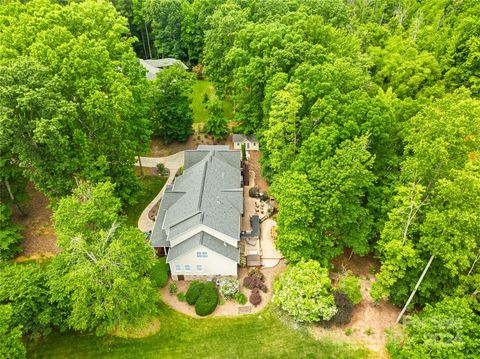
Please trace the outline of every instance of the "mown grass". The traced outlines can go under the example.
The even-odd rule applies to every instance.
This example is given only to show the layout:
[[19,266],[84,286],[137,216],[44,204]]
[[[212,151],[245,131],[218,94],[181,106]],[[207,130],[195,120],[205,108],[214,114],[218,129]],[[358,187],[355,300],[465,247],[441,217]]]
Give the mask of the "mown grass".
[[157,176],[147,175],[139,178],[140,190],[136,193],[135,198],[134,204],[124,209],[125,214],[127,217],[127,223],[131,225],[136,227],[141,214],[146,207],[155,197],[160,191],[166,182],[166,178]]
[[343,343],[335,343],[330,341],[316,340],[304,329],[296,329],[280,320],[275,312],[268,308],[254,315],[235,317],[223,317],[200,319],[192,318],[169,309],[164,303],[159,308],[160,331],[151,337],[139,339],[127,339],[68,333],[53,333],[43,340],[26,342],[29,357],[34,358],[173,358],[238,358],[242,359],[259,358],[365,358],[369,356],[369,350],[354,348]]
[[[192,102],[192,107],[194,114],[194,123],[205,123],[209,116],[207,108],[206,109],[207,104],[202,101],[204,101],[205,93],[208,95],[211,100],[216,99],[215,89],[213,83],[207,80],[196,80],[193,87]],[[224,112],[226,117],[230,120],[233,118],[233,106],[231,102],[227,100],[223,102]]]

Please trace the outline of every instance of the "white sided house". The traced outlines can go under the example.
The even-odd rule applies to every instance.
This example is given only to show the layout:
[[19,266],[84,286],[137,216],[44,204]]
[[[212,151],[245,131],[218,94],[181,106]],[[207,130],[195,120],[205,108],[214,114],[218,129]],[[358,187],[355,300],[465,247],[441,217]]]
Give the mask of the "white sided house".
[[241,150],[242,143],[243,145],[244,143],[246,151],[258,151],[259,149],[259,144],[255,136],[251,135],[235,134],[233,134],[232,139],[233,144],[233,148],[236,150]]
[[240,257],[239,245],[241,217],[243,213],[243,192],[241,170],[241,152],[229,150],[228,146],[199,146],[197,150],[185,151],[184,173],[177,178],[173,184],[166,187],[151,235],[151,243],[158,253],[166,256],[174,280],[190,280],[196,278],[211,278],[217,276],[237,276],[237,269]]

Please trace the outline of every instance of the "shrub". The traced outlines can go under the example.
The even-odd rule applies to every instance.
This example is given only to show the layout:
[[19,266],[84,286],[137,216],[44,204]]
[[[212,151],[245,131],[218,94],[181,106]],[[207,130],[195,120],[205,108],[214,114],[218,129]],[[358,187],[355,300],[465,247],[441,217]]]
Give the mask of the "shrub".
[[239,292],[235,297],[236,302],[241,305],[243,305],[247,303],[247,299],[245,295],[243,293]]
[[204,288],[204,283],[197,281],[192,281],[190,284],[186,294],[186,299],[187,303],[191,305],[195,305],[196,302]]
[[217,283],[219,287],[219,291],[221,296],[226,299],[231,299],[235,297],[239,290],[239,282],[237,279],[233,278],[220,278]]
[[195,304],[195,310],[197,315],[204,316],[211,314],[215,309],[218,303],[218,295],[215,283],[211,282],[208,282],[203,285],[203,289],[200,294]]
[[344,333],[346,336],[350,336],[353,332],[351,328],[346,328],[344,332]]
[[252,305],[256,306],[260,304],[261,302],[261,296],[257,288],[253,289],[250,295],[249,300]]
[[259,191],[258,187],[251,187],[249,190],[249,197],[256,198],[259,196]]
[[161,176],[168,176],[169,172],[169,171],[165,166],[163,163],[159,163],[156,165],[158,172],[158,174]]
[[172,294],[176,293],[177,289],[177,284],[174,282],[175,283],[171,283],[169,286],[169,292]]
[[254,279],[254,278],[248,276],[244,278],[243,282],[243,286],[250,289],[253,289],[254,287],[253,285],[255,280]]
[[181,292],[180,291],[177,295],[177,299],[181,302],[184,302],[186,299],[185,293]]
[[354,305],[346,294],[340,291],[336,291],[334,294],[334,299],[338,310],[336,314],[330,319],[330,324],[343,325],[348,324],[351,320],[352,312]]
[[249,270],[249,274],[248,276],[244,278],[243,283],[244,287],[251,289],[255,289],[256,288],[260,289],[266,293],[268,290],[267,286],[264,283],[264,276],[262,272],[257,268],[253,268]]
[[166,257],[162,257],[157,260],[155,264],[150,271],[150,278],[154,286],[158,288],[164,287],[167,283],[168,282],[169,270],[169,266],[166,262]]
[[259,270],[261,269],[254,267],[256,268],[251,268],[249,271],[249,276],[254,278],[258,280],[259,281],[264,282],[265,279],[263,273]]
[[275,292],[274,303],[293,316],[296,321],[307,322],[325,320],[329,320],[336,314],[337,310],[332,292],[332,288],[328,270],[324,268],[316,261],[311,260],[306,262],[300,262],[295,265],[290,265],[281,277],[275,284]]
[[338,290],[346,294],[347,296],[353,304],[358,304],[361,302],[362,298],[360,286],[360,278],[351,274],[351,272],[347,272],[345,276],[340,279],[338,285]]

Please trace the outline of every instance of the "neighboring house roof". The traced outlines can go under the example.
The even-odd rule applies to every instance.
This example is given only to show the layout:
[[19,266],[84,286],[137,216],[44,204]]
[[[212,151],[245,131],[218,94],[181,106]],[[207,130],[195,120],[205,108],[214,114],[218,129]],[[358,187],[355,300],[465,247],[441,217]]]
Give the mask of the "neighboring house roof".
[[147,59],[143,61],[156,68],[160,68],[169,67],[173,65],[178,64],[184,69],[187,70],[188,68],[183,62],[177,59],[171,58],[165,58],[161,59]]
[[167,258],[167,263],[193,250],[199,246],[203,246],[236,262],[239,263],[240,256],[239,249],[230,245],[219,239],[209,234],[202,231],[198,233],[186,240],[173,247],[169,250]]
[[187,70],[188,68],[184,63],[179,60],[171,58],[165,58],[163,59],[139,59],[140,64],[147,70],[146,76],[148,80],[154,80],[156,77],[156,75],[162,68],[169,67],[175,64],[179,64],[183,69]]
[[200,146],[198,151],[185,151],[185,162],[183,175],[177,177],[173,185],[167,186],[159,209],[151,236],[151,242],[154,247],[171,247],[172,256],[177,256],[189,250],[190,246],[196,245],[200,242],[213,250],[219,249],[218,242],[222,247],[222,254],[230,258],[234,255],[230,253],[234,249],[237,253],[239,249],[228,245],[222,240],[200,231],[172,247],[171,242],[180,235],[203,225],[238,241],[240,234],[240,216],[243,212],[243,189],[241,185],[241,173],[240,169],[241,155],[239,151],[231,151],[225,146]]
[[239,142],[257,142],[257,140],[255,136],[253,135],[235,134],[233,134],[233,141],[234,143]]

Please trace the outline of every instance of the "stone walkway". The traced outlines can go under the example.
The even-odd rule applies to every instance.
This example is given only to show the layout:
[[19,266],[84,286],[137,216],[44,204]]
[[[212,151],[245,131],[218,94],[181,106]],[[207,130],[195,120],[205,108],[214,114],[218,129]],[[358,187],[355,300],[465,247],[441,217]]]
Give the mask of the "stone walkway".
[[[169,176],[165,184],[161,190],[157,195],[144,210],[141,215],[138,222],[138,227],[141,231],[146,232],[150,232],[153,228],[154,222],[149,218],[149,214],[152,208],[162,199],[165,189],[167,185],[172,184],[176,174],[180,167],[183,166],[184,160],[184,150],[173,155],[164,157],[142,157],[140,158],[142,166],[145,167],[155,168],[159,163],[163,163],[169,171]],[[137,161],[136,165],[139,166],[138,161]]]

